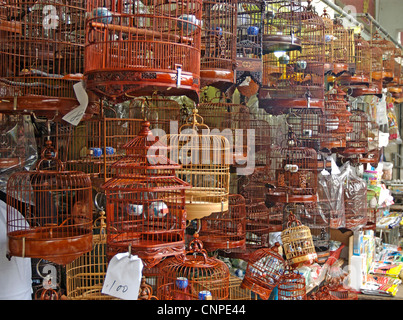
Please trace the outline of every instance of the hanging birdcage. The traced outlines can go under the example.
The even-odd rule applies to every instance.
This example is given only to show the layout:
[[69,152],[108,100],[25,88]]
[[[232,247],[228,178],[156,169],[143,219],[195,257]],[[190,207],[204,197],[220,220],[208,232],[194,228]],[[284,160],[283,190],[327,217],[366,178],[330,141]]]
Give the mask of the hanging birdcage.
[[292,17],[297,20],[301,21],[301,29],[297,37],[301,42],[301,50],[270,52],[264,56],[263,61],[266,79],[267,80],[259,91],[259,107],[264,109],[268,112],[274,114],[282,113],[289,108],[323,108],[324,90],[325,32],[323,19],[319,15],[315,13],[308,0],[308,6],[303,6],[294,2],[290,2],[291,7],[284,6],[288,10],[283,13],[281,11],[277,14],[285,14]]
[[196,233],[185,254],[166,259],[162,263],[159,268],[161,280],[157,292],[157,297],[161,300],[227,300],[229,296],[229,279],[230,275],[228,266],[222,261],[213,257],[209,257]]
[[237,22],[236,45],[236,86],[242,95],[249,97],[257,93],[258,89],[261,84],[262,78],[262,32],[265,6],[264,5],[264,1],[258,0],[243,0],[237,2]]
[[111,166],[112,177],[102,185],[106,198],[107,236],[107,254],[109,258],[120,252],[126,252],[130,246],[142,260],[145,266],[149,268],[157,264],[164,257],[183,253],[185,248],[185,227],[186,221],[185,198],[185,190],[191,186],[175,176],[175,171],[181,166],[163,156],[167,147],[156,139],[152,134],[149,122],[144,121],[141,129],[137,136],[123,146],[126,151],[126,156],[122,157]]
[[245,227],[246,215],[245,200],[240,194],[229,194],[229,202],[228,211],[212,213],[210,216],[204,217],[200,220],[201,226],[199,233],[199,239],[203,242],[204,248],[208,251],[213,251],[219,249],[224,249],[229,250],[236,248],[245,247],[246,232]]
[[272,291],[278,284],[284,274],[285,264],[284,260],[279,252],[280,245],[277,242],[276,245],[271,248],[264,248],[258,249],[249,255],[248,262],[244,278],[241,284],[241,288],[246,288],[259,295],[262,299],[266,300],[269,298]]
[[376,47],[380,49],[382,53],[382,70],[372,70],[372,78],[376,81],[381,81],[385,84],[392,81],[394,77],[394,73],[395,51],[396,47],[393,42],[385,39],[382,39],[379,33],[376,30],[373,34],[371,41],[371,46]]
[[187,0],[168,3],[164,0],[131,1],[105,2],[98,0],[90,0],[87,5],[88,17],[86,21],[86,34],[85,55],[92,58],[85,60],[84,72],[87,89],[106,99],[118,102],[128,99],[126,94],[141,96],[150,96],[156,91],[172,96],[185,95],[197,102],[200,83],[200,58],[201,36],[202,0]]
[[209,1],[203,1],[202,27],[201,48],[201,58],[200,75],[201,81],[200,88],[207,86],[212,86],[217,88],[224,92],[234,84],[236,64],[236,35],[237,27],[236,23],[237,5],[237,0],[226,1],[220,0],[211,0]]
[[[30,0],[23,1],[15,0],[8,0],[1,5],[0,12],[0,80],[0,96],[2,100],[0,107],[1,112],[35,112],[37,116],[42,115],[50,118],[61,117],[79,105],[73,86],[83,79],[84,51],[85,0],[78,0],[69,2],[57,0],[38,1]],[[96,111],[95,100],[90,94],[89,103],[84,113],[91,114]]]
[[296,270],[291,268],[287,266],[283,275],[278,285],[278,300],[307,300],[306,293],[306,281],[304,276]]
[[281,233],[281,238],[285,256],[287,261],[291,267],[297,268],[299,266],[307,263],[311,264],[317,261],[317,255],[314,244],[311,232],[309,227],[302,225],[301,221],[297,219],[295,214],[290,210],[286,227]]
[[169,147],[169,158],[174,161],[179,163],[183,166],[176,171],[177,176],[190,184],[193,187],[185,192],[186,198],[186,202],[187,220],[199,219],[212,213],[226,211],[228,210],[229,185],[230,175],[230,166],[232,163],[231,150],[231,146],[227,138],[220,134],[214,134],[207,125],[203,122],[203,118],[198,114],[198,110],[194,108],[193,113],[179,129],[179,134],[169,134],[161,137],[160,141]]
[[247,204],[251,204],[260,202],[264,202],[266,191],[267,189],[265,185],[266,181],[270,180],[268,177],[269,171],[267,167],[261,166],[263,167],[256,167],[251,175],[245,175],[240,177],[238,183],[238,189],[240,194],[244,197]]
[[270,167],[271,172],[270,176],[273,180],[267,182],[268,191],[266,195],[266,205],[273,203],[306,202],[312,202],[316,201],[317,197],[316,193],[317,189],[318,161],[317,153],[314,149],[305,147],[299,146],[291,127],[290,127],[287,140],[283,141],[283,145],[273,148],[270,157],[271,164]]
[[36,170],[30,171],[17,172],[10,177],[7,184],[7,235],[9,239],[9,255],[22,257],[41,258],[63,265],[72,261],[82,254],[91,250],[92,244],[92,188],[90,179],[85,173],[77,171],[65,171],[62,163],[57,157],[57,152],[52,146],[51,141],[47,141],[47,147],[43,150],[41,159],[36,163]]

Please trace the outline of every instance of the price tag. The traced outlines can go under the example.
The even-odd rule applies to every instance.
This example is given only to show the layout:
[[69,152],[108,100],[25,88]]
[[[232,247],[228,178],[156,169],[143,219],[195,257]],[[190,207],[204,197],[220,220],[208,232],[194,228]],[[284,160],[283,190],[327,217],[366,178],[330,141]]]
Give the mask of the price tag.
[[79,82],[75,84],[74,84],[73,88],[77,99],[80,105],[65,115],[62,119],[71,124],[75,126],[77,126],[83,117],[87,108],[89,99],[88,100],[88,95],[84,88],[83,83],[82,81]]
[[110,261],[107,270],[102,290],[102,293],[126,300],[137,300],[139,292],[142,274],[143,264],[141,259],[136,255],[131,255],[129,252],[116,254]]

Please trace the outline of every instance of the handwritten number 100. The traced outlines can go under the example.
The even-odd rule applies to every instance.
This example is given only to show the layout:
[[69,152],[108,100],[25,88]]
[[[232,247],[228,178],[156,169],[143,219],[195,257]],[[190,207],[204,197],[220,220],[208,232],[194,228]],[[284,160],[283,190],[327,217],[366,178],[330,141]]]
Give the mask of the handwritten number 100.
[[[128,286],[126,285],[118,285],[115,290],[117,291],[117,292],[121,290],[124,294],[128,289]],[[116,279],[112,284],[109,290],[110,292],[115,284],[116,281]]]

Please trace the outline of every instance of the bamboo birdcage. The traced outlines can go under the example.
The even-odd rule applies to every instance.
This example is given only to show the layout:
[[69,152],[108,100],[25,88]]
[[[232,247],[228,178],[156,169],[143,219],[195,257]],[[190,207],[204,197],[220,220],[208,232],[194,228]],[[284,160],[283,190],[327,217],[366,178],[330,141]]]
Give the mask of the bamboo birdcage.
[[186,200],[187,220],[199,219],[214,212],[228,211],[228,207],[230,168],[232,161],[231,153],[232,151],[231,146],[227,138],[220,134],[214,134],[207,125],[203,122],[203,118],[198,114],[198,110],[194,108],[193,113],[179,129],[179,134],[169,134],[161,137],[160,141],[169,147],[169,158],[175,162],[179,162],[183,166],[176,171],[177,176],[190,184],[193,187],[185,192]]
[[[257,93],[258,89],[261,84],[262,78],[262,32],[265,6],[264,5],[264,1],[258,0],[243,0],[237,2],[237,22],[236,45],[236,86],[242,95],[249,97]],[[244,83],[248,81],[248,85]]]
[[199,238],[202,242],[206,251],[212,251],[220,249],[230,250],[234,248],[240,248],[245,247],[246,237],[246,231],[245,227],[246,219],[246,213],[245,200],[240,194],[229,194],[229,202],[228,211],[226,211],[213,213],[209,216],[201,218],[201,227],[199,233]]
[[249,289],[260,296],[262,299],[267,300],[270,296],[272,290],[276,287],[283,276],[285,267],[285,262],[278,250],[280,246],[277,242],[276,245],[271,248],[262,248],[257,250],[250,254],[244,278],[240,287]]
[[200,75],[201,81],[200,88],[207,86],[212,86],[225,91],[234,84],[236,64],[235,66],[236,52],[236,35],[237,27],[236,23],[237,5],[237,0],[226,1],[220,0],[212,0],[208,1],[203,1],[202,27],[201,48],[201,58]]
[[191,188],[189,184],[176,177],[175,170],[179,169],[180,165],[168,159],[164,156],[167,146],[159,142],[152,134],[149,122],[144,121],[139,134],[123,146],[126,151],[126,156],[122,157],[111,166],[112,178],[102,185],[106,198],[107,234],[107,254],[109,259],[118,252],[126,252],[130,245],[147,268],[151,268],[165,257],[183,253],[185,248],[185,224],[186,220],[185,199],[185,189]]
[[299,19],[301,22],[301,29],[299,36],[301,43],[301,50],[296,50],[285,52],[268,53],[264,56],[263,61],[265,73],[271,73],[270,69],[274,68],[279,72],[271,77],[262,87],[259,91],[259,97],[260,107],[273,114],[283,113],[290,108],[323,108],[324,90],[325,36],[325,31],[323,19],[315,12],[310,4],[306,6],[299,5],[294,2],[293,10],[287,15],[295,16],[299,15]]
[[394,77],[394,73],[395,51],[396,47],[393,42],[385,39],[382,39],[379,33],[376,30],[373,34],[371,41],[371,46],[379,48],[382,52],[382,70],[372,70],[372,78],[376,81],[382,81],[384,85],[387,83],[392,81]]
[[[50,118],[61,117],[79,105],[73,87],[77,83],[83,78],[84,53],[84,38],[85,0],[76,0],[67,2],[58,0],[37,1],[31,0],[22,1],[16,0],[8,0],[3,2],[0,11],[0,84],[2,101],[0,108],[1,112],[35,112],[36,116],[42,115]],[[91,96],[85,114],[96,112],[95,99]]]
[[58,264],[64,265],[72,261],[82,254],[91,250],[92,244],[92,188],[90,179],[85,173],[77,171],[65,171],[62,163],[57,157],[57,152],[52,146],[51,141],[47,141],[47,146],[42,153],[41,159],[36,163],[36,170],[14,173],[9,179],[7,185],[7,233],[9,240],[9,255],[14,256],[37,258],[42,258]]
[[296,270],[287,266],[283,275],[278,285],[278,300],[307,300],[306,293],[306,282],[305,277]]
[[169,258],[163,261],[159,269],[161,280],[157,292],[157,297],[161,300],[227,300],[229,296],[229,281],[230,275],[228,267],[224,262],[208,255],[196,233],[185,254]]
[[172,96],[185,95],[197,102],[200,83],[200,63],[202,0],[187,0],[168,3],[164,0],[130,1],[109,1],[92,0],[87,2],[87,11],[89,16],[86,21],[86,32],[85,55],[92,58],[85,61],[84,72],[86,85],[89,90],[95,92],[98,96],[117,102],[128,100],[126,94],[141,96],[149,96],[156,91]]

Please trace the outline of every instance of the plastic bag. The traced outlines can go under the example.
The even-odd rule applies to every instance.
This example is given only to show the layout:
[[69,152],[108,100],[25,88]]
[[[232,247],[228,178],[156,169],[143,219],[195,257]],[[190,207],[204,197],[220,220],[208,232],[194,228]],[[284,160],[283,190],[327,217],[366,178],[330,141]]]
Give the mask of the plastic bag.
[[389,140],[390,142],[394,142],[399,144],[402,143],[401,137],[400,136],[397,118],[393,102],[388,102],[387,105],[387,115],[388,119],[389,135]]

